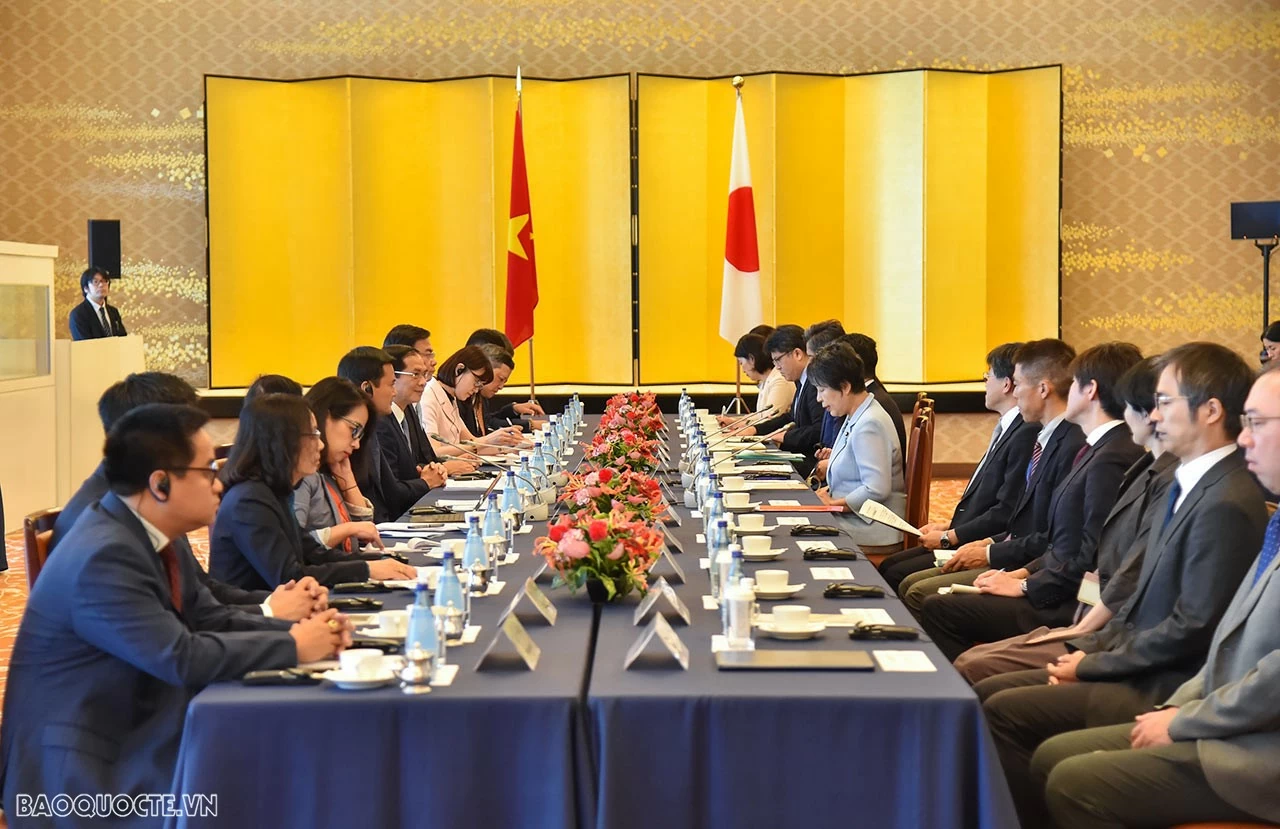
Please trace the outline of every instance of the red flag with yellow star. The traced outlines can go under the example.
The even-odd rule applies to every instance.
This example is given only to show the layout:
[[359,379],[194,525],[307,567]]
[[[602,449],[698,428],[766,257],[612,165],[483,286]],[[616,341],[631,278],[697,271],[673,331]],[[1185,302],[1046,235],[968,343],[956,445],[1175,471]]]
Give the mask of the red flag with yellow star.
[[521,106],[518,99],[515,120],[508,234],[505,332],[515,347],[532,338],[534,332],[534,310],[538,302],[538,295],[532,221],[523,142]]

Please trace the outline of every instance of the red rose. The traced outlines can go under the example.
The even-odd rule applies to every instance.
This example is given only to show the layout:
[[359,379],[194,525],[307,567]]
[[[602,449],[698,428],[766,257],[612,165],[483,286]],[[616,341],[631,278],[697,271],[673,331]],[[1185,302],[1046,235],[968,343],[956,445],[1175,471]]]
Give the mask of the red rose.
[[597,542],[602,540],[608,535],[608,526],[606,521],[598,519],[590,521],[588,529],[588,533],[591,540]]
[[612,469],[606,468],[600,470],[598,474],[599,481],[603,484],[607,484],[614,477],[614,473]]
[[548,533],[550,540],[557,543],[561,541],[566,531],[565,527],[556,523],[555,525],[550,526]]

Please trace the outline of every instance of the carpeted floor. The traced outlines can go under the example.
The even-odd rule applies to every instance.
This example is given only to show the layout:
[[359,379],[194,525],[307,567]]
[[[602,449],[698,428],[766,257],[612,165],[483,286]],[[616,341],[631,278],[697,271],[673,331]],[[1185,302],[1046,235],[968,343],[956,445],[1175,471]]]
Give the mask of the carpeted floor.
[[[12,647],[26,602],[28,592],[25,571],[21,532],[6,535],[5,540],[9,569],[0,575],[0,701],[2,701]],[[958,479],[940,479],[933,482],[930,504],[930,520],[944,520],[950,516],[962,493],[966,481]],[[208,554],[208,538],[204,530],[190,535],[193,550],[202,564],[206,563]]]

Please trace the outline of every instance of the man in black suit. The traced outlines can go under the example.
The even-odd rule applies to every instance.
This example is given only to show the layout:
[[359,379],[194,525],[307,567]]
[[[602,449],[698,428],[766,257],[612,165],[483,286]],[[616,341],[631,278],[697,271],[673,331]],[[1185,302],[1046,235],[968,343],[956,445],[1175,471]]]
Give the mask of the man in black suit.
[[1066,418],[1086,433],[1086,441],[1051,497],[1048,531],[1041,546],[1019,550],[989,549],[989,563],[1000,568],[980,574],[974,583],[980,594],[931,595],[922,605],[921,622],[939,647],[952,660],[977,643],[996,641],[1029,631],[1041,625],[1052,627],[1068,623],[1074,614],[1076,597],[1083,574],[1094,567],[1099,532],[1114,504],[1125,472],[1142,454],[1123,419],[1123,406],[1115,395],[1115,384],[1128,369],[1142,360],[1140,351],[1129,343],[1105,343],[1082,352],[1073,362]]
[[[424,328],[410,324],[401,324],[393,327],[384,338],[383,349],[398,345],[409,346],[423,358],[425,374],[428,380],[434,375],[436,367],[436,355],[431,342],[431,332]],[[418,408],[418,403],[413,403],[403,410],[415,425],[413,428],[417,436],[419,448],[415,457],[417,466],[424,466],[434,463],[443,463],[445,470],[450,474],[464,473],[474,471],[478,465],[462,458],[439,458],[428,440],[422,427],[421,414]]]
[[431,488],[443,486],[448,476],[445,466],[437,461],[434,451],[422,430],[416,407],[430,378],[425,369],[425,361],[418,352],[408,346],[390,346],[384,349],[391,357],[394,376],[394,393],[389,417],[379,417],[376,426],[378,448],[396,476],[404,481],[425,480]]
[[85,300],[73,308],[69,316],[69,326],[72,339],[77,341],[82,340],[127,335],[118,309],[107,303],[111,278],[110,274],[102,268],[90,267],[80,276],[80,284]]
[[936,549],[951,550],[968,543],[997,534],[1007,528],[1010,516],[1025,487],[1024,472],[1031,455],[1038,428],[1021,417],[1013,393],[1014,356],[1022,343],[1014,342],[997,346],[987,354],[987,370],[984,375],[986,408],[999,415],[987,449],[981,458],[958,503],[951,520],[931,523],[924,526],[919,546],[888,556],[879,566],[880,573],[896,592],[906,576],[934,567]]
[[1027,342],[1015,352],[1013,393],[1023,421],[1039,425],[1028,464],[1022,473],[1024,489],[1014,506],[1007,527],[1001,532],[963,544],[943,566],[914,573],[903,580],[898,592],[910,610],[919,617],[925,599],[937,593],[937,589],[957,584],[972,585],[977,576],[995,561],[996,557],[1028,561],[1041,553],[1047,543],[1050,508],[1054,490],[1069,470],[1085,438],[1079,427],[1065,419],[1065,415],[1072,378],[1071,364],[1076,352],[1068,345],[1057,338]]
[[[473,395],[473,401],[485,411],[485,431],[492,431],[513,425],[521,425],[525,432],[531,431],[531,424],[519,419],[523,417],[545,417],[545,412],[537,401],[511,402],[498,406],[493,399],[505,386],[515,368],[515,349],[507,336],[497,329],[484,328],[473,331],[465,345],[480,347],[490,358],[495,377],[494,381],[482,387],[480,393]],[[460,405],[460,412],[466,425],[474,436],[484,433],[473,427],[474,416],[468,421],[467,407]]]
[[981,699],[1024,825],[1047,825],[1042,788],[1031,778],[1030,759],[1041,741],[1068,731],[1127,722],[1169,696],[1202,666],[1215,629],[1261,545],[1268,518],[1262,494],[1235,444],[1253,373],[1235,352],[1215,343],[1190,343],[1164,354],[1152,419],[1167,451],[1180,460],[1167,498],[1151,505],[1153,524],[1135,591],[1107,625],[1097,633],[1067,642],[1072,651],[1043,670],[1016,672],[993,677],[974,686]]
[[[18,633],[9,668],[0,750],[3,761],[3,807],[13,816],[17,795],[133,795],[170,792],[188,703],[206,684],[235,679],[252,670],[281,669],[329,657],[350,644],[350,623],[333,609],[296,623],[239,613],[213,600],[194,572],[195,561],[176,555],[173,540],[212,521],[220,501],[213,442],[203,428],[209,417],[195,407],[151,404],[131,411],[114,426],[104,446],[104,470],[111,492],[85,512],[62,542],[60,553],[50,557],[33,586]],[[129,826],[160,826],[163,819],[135,819]],[[24,826],[55,825],[53,819],[23,821]]]
[[[195,560],[187,539],[184,534],[172,542],[179,556],[192,558],[195,573],[217,601],[248,613],[292,620],[302,619],[327,608],[327,589],[310,579],[284,584],[272,591],[248,591],[213,578]],[[161,372],[142,372],[132,374],[108,388],[99,399],[98,410],[105,433],[109,433],[115,424],[130,411],[147,404],[158,403],[194,406],[199,401],[195,389],[179,377]],[[54,551],[85,510],[105,496],[109,490],[104,465],[100,464],[59,512],[50,541],[50,553]]]
[[785,451],[805,455],[804,460],[795,463],[801,475],[808,475],[815,465],[815,455],[820,442],[824,409],[818,401],[815,384],[808,379],[807,372],[809,359],[805,349],[804,330],[799,325],[781,325],[767,338],[765,346],[776,367],[786,380],[795,383],[797,388],[791,410],[757,425],[747,427],[736,433],[742,435],[767,435],[787,425],[792,427],[784,434],[771,438]]

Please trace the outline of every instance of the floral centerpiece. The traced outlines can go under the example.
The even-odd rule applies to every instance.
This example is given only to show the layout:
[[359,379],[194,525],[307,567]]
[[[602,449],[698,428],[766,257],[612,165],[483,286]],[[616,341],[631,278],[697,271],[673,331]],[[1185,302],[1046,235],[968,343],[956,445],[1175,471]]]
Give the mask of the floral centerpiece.
[[557,573],[559,578],[574,591],[585,585],[597,601],[612,601],[622,598],[632,591],[648,592],[647,573],[659,556],[663,542],[663,535],[631,511],[618,507],[606,513],[594,513],[590,508],[562,516],[548,526],[548,536],[538,539],[535,549]]
[[664,422],[654,393],[632,393],[616,395],[609,399],[599,429],[600,433],[615,434],[625,430],[630,430],[645,439],[655,439],[663,427]]
[[641,520],[650,523],[661,517],[667,508],[662,496],[659,481],[648,475],[628,469],[619,471],[607,467],[580,475],[571,476],[560,499],[574,509],[590,508],[596,513],[606,513],[618,508],[633,512]]
[[655,471],[659,467],[658,450],[659,443],[656,439],[646,438],[641,434],[628,428],[623,428],[615,432],[598,431],[585,449],[584,456],[586,462],[598,468],[611,467],[617,469],[628,468],[634,471],[646,473]]

